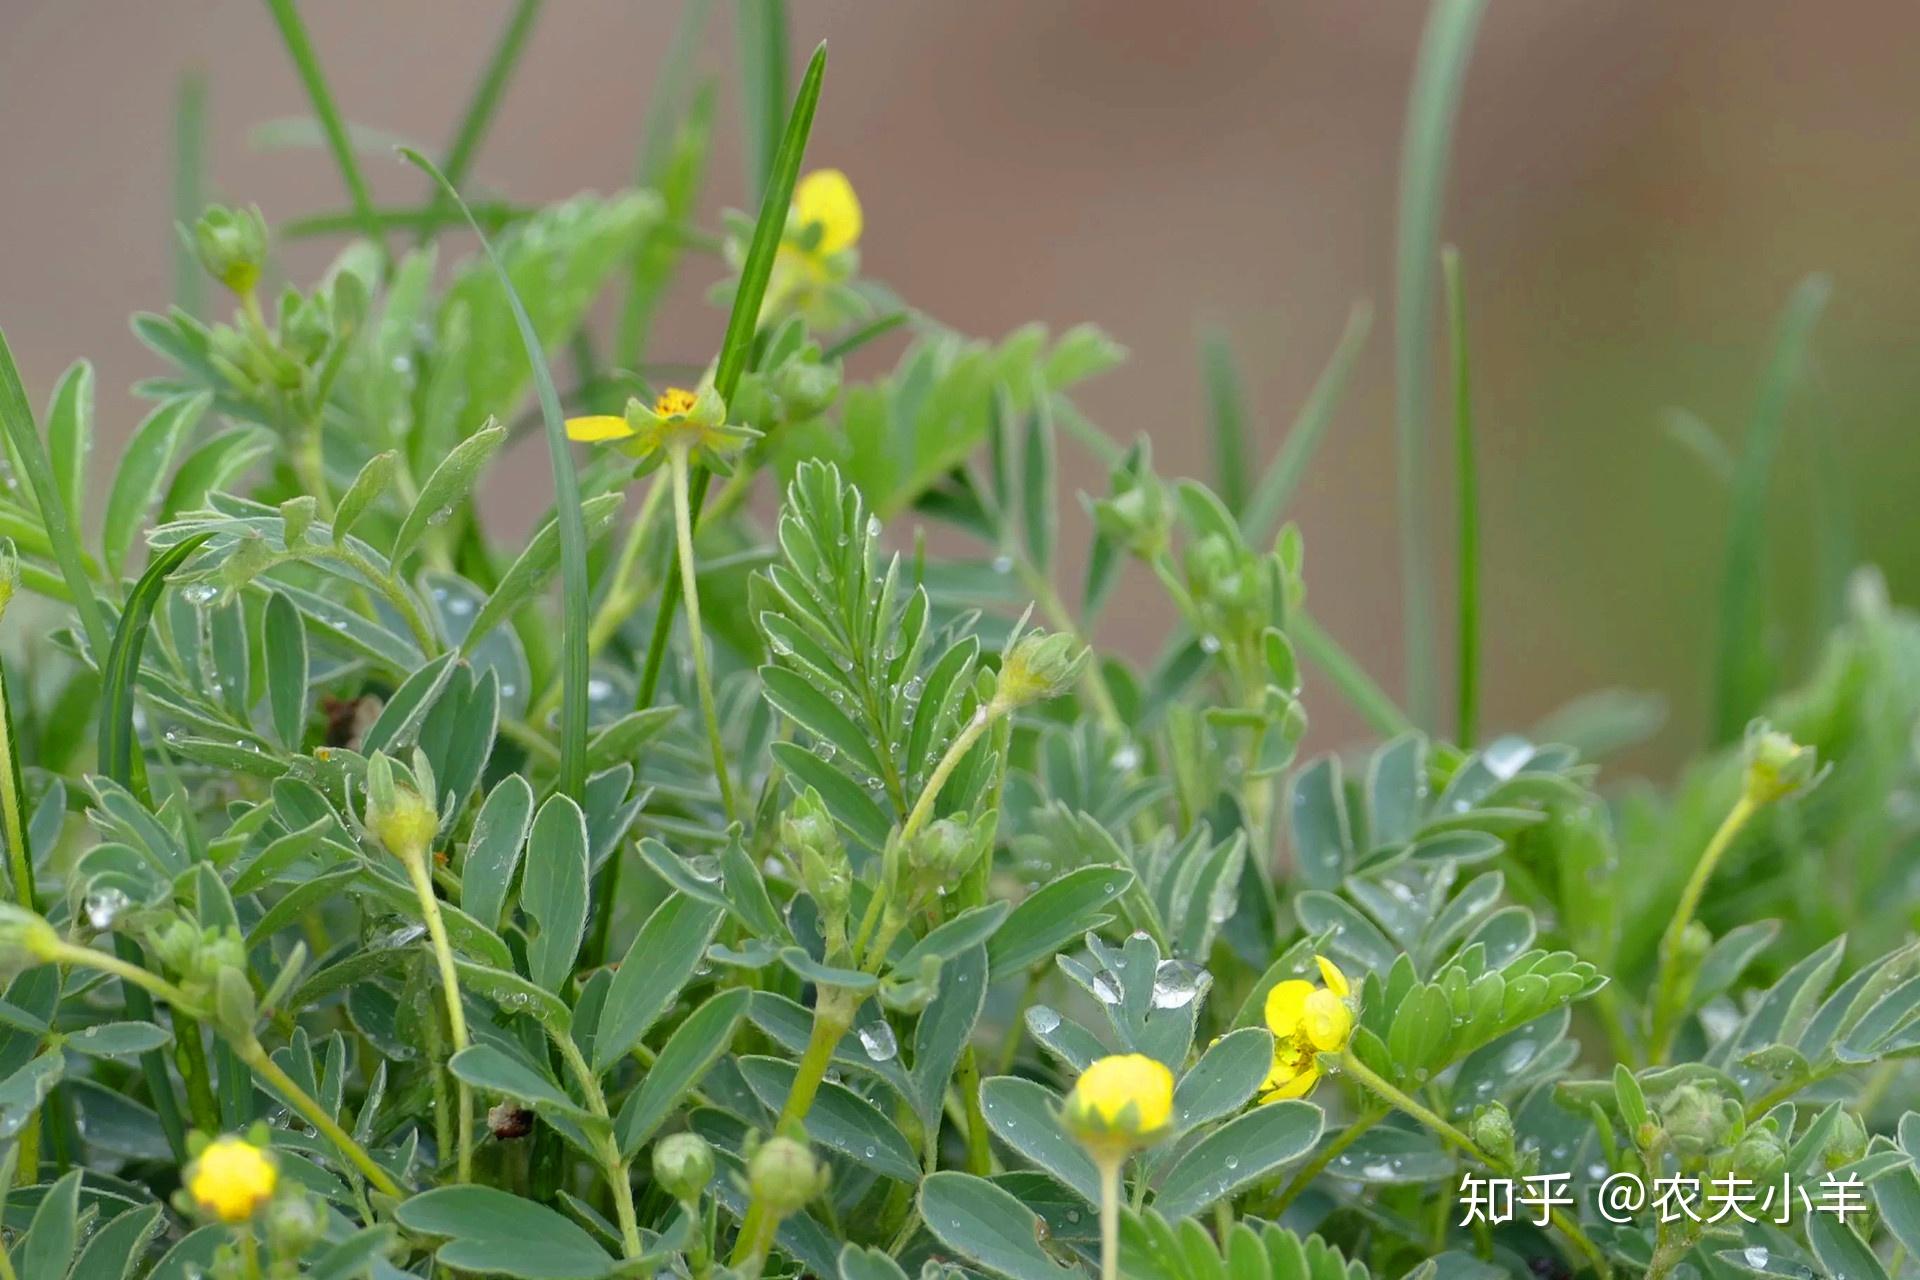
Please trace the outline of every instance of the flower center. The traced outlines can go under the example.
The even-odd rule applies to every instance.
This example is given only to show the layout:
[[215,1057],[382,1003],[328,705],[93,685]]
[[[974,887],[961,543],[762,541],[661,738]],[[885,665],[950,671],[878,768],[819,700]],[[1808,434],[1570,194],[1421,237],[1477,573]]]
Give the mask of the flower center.
[[693,411],[698,399],[693,392],[680,388],[667,388],[658,397],[655,407],[656,413],[663,417],[683,416]]

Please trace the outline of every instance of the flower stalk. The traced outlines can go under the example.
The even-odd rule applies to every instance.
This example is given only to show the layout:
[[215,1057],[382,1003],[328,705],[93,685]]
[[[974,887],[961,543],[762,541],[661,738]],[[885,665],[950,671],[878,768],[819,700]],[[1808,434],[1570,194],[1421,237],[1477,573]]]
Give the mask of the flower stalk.
[[688,448],[677,440],[667,450],[670,473],[678,559],[696,686],[725,818],[730,824],[737,816],[725,744],[720,728],[700,610],[693,539]]

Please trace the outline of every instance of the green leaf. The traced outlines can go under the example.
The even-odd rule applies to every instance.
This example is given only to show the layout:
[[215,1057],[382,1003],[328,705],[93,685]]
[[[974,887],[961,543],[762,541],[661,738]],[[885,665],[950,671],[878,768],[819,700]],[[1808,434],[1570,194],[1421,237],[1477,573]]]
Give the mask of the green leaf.
[[469,914],[488,928],[497,928],[520,861],[533,815],[534,798],[531,785],[517,773],[502,779],[488,796],[476,818],[462,870],[462,904]]
[[76,523],[83,522],[87,479],[87,459],[92,447],[95,412],[94,371],[89,361],[79,360],[70,366],[56,387],[47,415],[47,447],[53,477],[67,514]]
[[944,1245],[1004,1280],[1080,1280],[1082,1270],[1056,1262],[1038,1243],[1044,1227],[1040,1219],[1009,1192],[981,1178],[955,1171],[942,1171],[929,1175],[922,1183],[918,1197],[921,1213],[929,1231]]
[[432,660],[409,675],[383,706],[380,715],[364,734],[360,747],[363,756],[382,751],[392,754],[404,752],[413,746],[419,730],[436,701],[446,689],[456,670],[457,654],[446,653]]
[[866,1248],[848,1243],[843,1249],[838,1260],[838,1280],[910,1280],[905,1271],[879,1248]]
[[[919,1180],[920,1168],[912,1147],[896,1126],[871,1103],[843,1085],[824,1080],[804,1117],[804,1127],[811,1141],[843,1155],[878,1174],[911,1184]],[[738,1062],[743,1076],[759,1100],[776,1114],[782,1110],[796,1073],[795,1065],[781,1058],[745,1057]]]
[[164,1028],[149,1022],[132,1021],[100,1023],[70,1034],[64,1039],[64,1047],[89,1056],[102,1057],[123,1057],[161,1048],[172,1042],[171,1034]]
[[1458,252],[1450,246],[1443,251],[1443,271],[1454,357],[1456,518],[1457,524],[1456,562],[1457,586],[1456,687],[1457,741],[1468,748],[1475,744],[1477,727],[1479,660],[1478,580],[1479,566],[1479,521],[1469,359],[1467,342],[1465,300]]
[[[345,546],[350,533],[360,520],[390,489],[397,469],[398,453],[394,450],[387,450],[371,457],[356,476],[338,503],[331,523],[333,540],[336,546]],[[390,558],[397,563],[398,557],[396,553]]]
[[752,0],[738,7],[738,37],[742,67],[742,126],[745,134],[749,192],[762,192],[774,175],[788,87],[788,29],[785,0]]
[[578,806],[564,794],[550,797],[535,817],[527,844],[529,852],[520,903],[534,925],[528,948],[528,965],[534,983],[556,992],[570,977],[585,927],[588,904],[588,871],[586,823]]
[[1197,1062],[1180,1077],[1174,1095],[1175,1130],[1178,1134],[1237,1111],[1250,1100],[1273,1066],[1274,1038],[1266,1028],[1248,1027],[1230,1032],[1210,1045]]
[[718,908],[681,894],[672,894],[657,907],[642,926],[612,979],[600,1016],[594,1042],[594,1064],[596,1071],[605,1071],[639,1043],[656,1020],[673,1004],[705,953],[724,915]]
[[1296,1099],[1265,1104],[1215,1129],[1184,1153],[1165,1174],[1154,1203],[1158,1213],[1174,1218],[1196,1214],[1223,1197],[1264,1178],[1310,1152],[1319,1138],[1324,1118],[1319,1106]]
[[1887,1280],[1887,1273],[1873,1252],[1854,1230],[1836,1215],[1814,1212],[1809,1214],[1806,1226],[1809,1243],[1828,1280]]
[[1345,391],[1352,370],[1364,348],[1371,327],[1372,311],[1366,303],[1356,303],[1351,309],[1339,343],[1290,426],[1281,447],[1253,490],[1239,521],[1249,544],[1258,544],[1271,537],[1333,417]]
[[452,1237],[435,1255],[440,1263],[448,1268],[482,1274],[511,1276],[521,1280],[600,1280],[613,1271],[614,1261],[585,1231],[555,1211],[533,1201],[495,1188],[468,1185],[437,1188],[414,1197],[397,1206],[394,1217],[408,1230],[434,1236]]
[[1022,470],[1022,524],[1029,554],[1034,564],[1044,571],[1051,567],[1058,531],[1058,500],[1056,476],[1056,437],[1049,395],[1040,394],[1035,396],[1035,408],[1028,418],[1024,439]]
[[75,1169],[55,1183],[41,1200],[25,1239],[17,1247],[19,1258],[16,1270],[20,1280],[63,1280],[71,1264],[76,1240],[81,1171]]
[[222,431],[208,439],[187,456],[175,474],[160,505],[161,519],[170,520],[203,506],[210,492],[226,490],[251,467],[274,450],[277,440],[271,432],[256,426],[240,426]]
[[931,958],[944,961],[987,942],[996,932],[1011,910],[1009,903],[999,901],[964,911],[932,929],[890,966],[895,973],[917,974],[924,960]]
[[1215,486],[1227,509],[1238,517],[1244,513],[1248,495],[1249,461],[1246,438],[1246,409],[1244,388],[1227,334],[1219,329],[1210,329],[1202,336],[1202,359],[1209,404],[1208,424],[1213,447]]
[[566,1095],[556,1083],[524,1062],[490,1044],[474,1044],[448,1059],[448,1068],[457,1078],[486,1092],[521,1101],[543,1112],[555,1113],[578,1122],[593,1121],[591,1114]]
[[141,525],[151,511],[178,450],[211,403],[210,394],[175,397],[157,406],[133,433],[117,467],[105,509],[102,540],[106,568],[118,575]]
[[[559,518],[544,525],[529,542],[480,609],[461,645],[461,653],[471,656],[481,640],[535,596],[565,557],[564,545],[571,520]],[[623,495],[611,492],[588,500],[572,514],[585,522],[585,537],[590,543],[608,530],[622,503]]]
[[1016,973],[1049,957],[1064,944],[1110,919],[1101,910],[1132,886],[1133,873],[1121,867],[1089,866],[1070,871],[1038,889],[1015,908],[988,943],[988,955],[996,977]]
[[397,567],[433,524],[446,520],[457,506],[468,499],[483,469],[509,437],[505,426],[489,422],[457,444],[432,472],[401,526],[389,551],[389,561]]
[[751,992],[740,987],[716,993],[695,1011],[670,1036],[639,1085],[622,1106],[614,1129],[623,1158],[631,1159],[654,1134],[730,1045],[739,1022],[748,1008]]
[[212,535],[200,534],[188,538],[154,557],[129,595],[103,666],[98,752],[99,767],[105,776],[132,790],[144,791],[144,782],[137,772],[133,716],[133,702],[142,649],[151,614],[168,576],[194,553]]
[[161,1227],[162,1206],[154,1205],[119,1214],[99,1228],[84,1245],[67,1280],[126,1280],[137,1262],[143,1259],[149,1244]]
[[347,187],[364,235],[384,250],[381,224],[373,208],[370,192],[360,171],[346,125],[332,95],[293,0],[268,0],[268,5],[292,60],[306,90],[325,137]]
[[1099,1173],[1085,1151],[1062,1127],[1057,1117],[1062,1102],[1057,1095],[1036,1082],[1012,1077],[995,1077],[980,1083],[980,1105],[987,1124],[1001,1141],[1094,1205],[1099,1205]]
[[912,1100],[924,1128],[937,1124],[954,1070],[968,1045],[985,1003],[988,983],[988,965],[984,948],[977,947],[941,965],[939,990],[915,1023],[911,1072]]
[[307,694],[310,668],[305,626],[298,609],[284,592],[274,591],[270,594],[262,618],[262,636],[268,703],[275,732],[282,746],[297,752],[302,745],[307,712]]
[[508,1014],[525,1014],[536,1019],[554,1036],[569,1034],[572,1024],[572,1012],[560,997],[511,971],[477,963],[456,957],[455,962],[463,990],[492,1000]]

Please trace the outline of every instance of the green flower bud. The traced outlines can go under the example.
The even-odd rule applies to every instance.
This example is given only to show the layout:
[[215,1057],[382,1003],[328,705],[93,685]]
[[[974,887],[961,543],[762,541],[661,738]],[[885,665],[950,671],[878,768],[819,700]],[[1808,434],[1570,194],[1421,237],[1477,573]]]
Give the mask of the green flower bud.
[[1512,1164],[1515,1148],[1515,1131],[1511,1117],[1504,1105],[1497,1101],[1476,1109],[1470,1124],[1469,1133],[1477,1147],[1497,1161]]
[[951,818],[941,818],[928,825],[911,841],[906,850],[906,865],[917,879],[941,892],[971,868],[982,850],[973,830],[964,822]]
[[1843,1109],[1839,1114],[1837,1121],[1824,1153],[1824,1159],[1828,1168],[1836,1169],[1858,1160],[1866,1153],[1869,1135],[1860,1119],[1851,1112]]
[[278,1257],[298,1258],[325,1236],[327,1222],[314,1200],[302,1190],[283,1180],[279,1194],[267,1206],[264,1218],[264,1233],[269,1247]]
[[683,1132],[667,1136],[656,1143],[653,1154],[653,1171],[656,1182],[679,1202],[686,1203],[697,1201],[711,1182],[715,1168],[714,1153],[709,1143],[697,1134]]
[[778,1218],[784,1218],[798,1211],[825,1189],[827,1171],[815,1158],[806,1143],[777,1135],[766,1140],[751,1156],[748,1163],[748,1183],[752,1196]]
[[216,972],[213,983],[215,1013],[222,1028],[231,1035],[242,1037],[250,1033],[259,1015],[253,989],[244,969],[236,967],[224,967]]
[[783,364],[775,373],[773,389],[783,403],[786,417],[791,421],[817,416],[831,405],[839,393],[842,375],[839,363],[825,364],[814,354],[797,356]]
[[1078,678],[1089,658],[1088,650],[1071,635],[1060,633],[1051,634],[1035,631],[1022,636],[1004,660],[997,681],[994,699],[1003,709],[1011,710],[1064,693]]
[[1671,1091],[1660,1105],[1662,1125],[1676,1153],[1683,1159],[1698,1159],[1722,1143],[1728,1131],[1725,1111],[1717,1095],[1695,1084],[1684,1084]]
[[55,955],[60,944],[59,933],[39,915],[14,903],[0,902],[0,981],[8,981],[25,971],[47,962]]
[[252,291],[258,280],[265,260],[267,246],[267,226],[258,208],[230,209],[217,205],[208,207],[194,224],[187,236],[200,265],[213,278],[237,295]]
[[393,763],[381,751],[369,758],[367,769],[365,827],[384,848],[404,862],[426,857],[439,827],[439,816],[433,801],[409,784],[396,780]]
[[302,495],[283,502],[280,509],[283,522],[285,543],[290,550],[303,542],[317,514],[318,500],[314,495]]
[[334,338],[332,315],[323,299],[305,297],[290,289],[282,295],[280,305],[280,345],[292,361],[290,377],[294,380],[288,385],[297,386],[301,367],[313,365],[324,355]]
[[1730,1173],[1758,1183],[1772,1182],[1786,1169],[1787,1154],[1777,1134],[1771,1128],[1757,1128],[1748,1132],[1733,1149],[1730,1162]]
[[1765,721],[1755,721],[1748,728],[1743,748],[1745,797],[1750,804],[1763,805],[1785,798],[1817,781],[1818,761],[1815,749],[1797,744],[1787,735],[1771,729]]
[[230,595],[238,592],[275,564],[279,557],[275,550],[258,531],[251,530],[241,538],[215,572],[218,589]]
[[1113,496],[1092,502],[1092,513],[1097,527],[1109,538],[1140,559],[1153,559],[1166,547],[1170,537],[1172,509],[1165,487],[1158,478],[1150,473],[1115,475]]

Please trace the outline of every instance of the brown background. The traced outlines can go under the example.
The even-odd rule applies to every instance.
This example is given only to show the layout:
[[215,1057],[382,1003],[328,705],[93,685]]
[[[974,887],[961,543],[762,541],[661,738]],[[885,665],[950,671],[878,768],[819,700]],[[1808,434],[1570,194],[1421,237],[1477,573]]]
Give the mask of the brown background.
[[[1859,543],[1906,596],[1919,570],[1907,520],[1920,455],[1909,441],[1915,383],[1916,9],[1908,3],[1502,1],[1492,6],[1468,82],[1446,228],[1467,261],[1482,424],[1489,720],[1521,726],[1583,689],[1616,684],[1666,691],[1676,709],[1663,746],[1677,752],[1697,733],[1726,503],[1723,488],[1661,429],[1661,410],[1683,403],[1737,441],[1780,302],[1805,271],[1829,270],[1837,285],[1776,483],[1779,643],[1803,665],[1809,612],[1810,440],[1827,430],[1838,440]],[[1118,435],[1150,434],[1166,470],[1206,467],[1194,334],[1203,319],[1231,326],[1270,450],[1333,344],[1351,299],[1381,306],[1372,347],[1295,512],[1307,530],[1313,601],[1324,620],[1398,686],[1389,360],[1391,242],[1399,130],[1423,7],[1415,3],[970,0],[944,4],[795,0],[794,54],[828,37],[833,55],[811,158],[848,169],[867,204],[866,269],[966,331],[995,336],[1026,320],[1098,320],[1133,351],[1131,363],[1088,389],[1084,406]],[[210,86],[214,190],[283,218],[345,203],[324,153],[249,147],[252,127],[308,107],[258,0],[0,0],[0,318],[37,402],[70,358],[86,353],[100,365],[104,432],[124,435],[138,409],[121,389],[156,366],[127,332],[126,315],[168,301],[170,100],[182,72],[203,70]],[[622,184],[676,8],[669,3],[551,0],[469,184],[530,201]],[[354,122],[441,147],[509,8],[503,0],[337,0],[305,6],[315,45]],[[705,359],[722,324],[693,286],[661,335],[662,355]],[[711,205],[740,204],[743,188],[732,97],[725,96]],[[701,63],[731,91],[735,65],[730,5],[718,4]],[[1138,636],[1158,602],[1146,587],[1122,597],[1108,632]],[[371,175],[383,199],[418,199],[419,175],[375,157]],[[1309,703],[1329,738],[1352,728],[1326,695]],[[326,251],[310,245],[287,255],[296,275],[317,270]],[[496,492],[504,528],[536,495]]]

